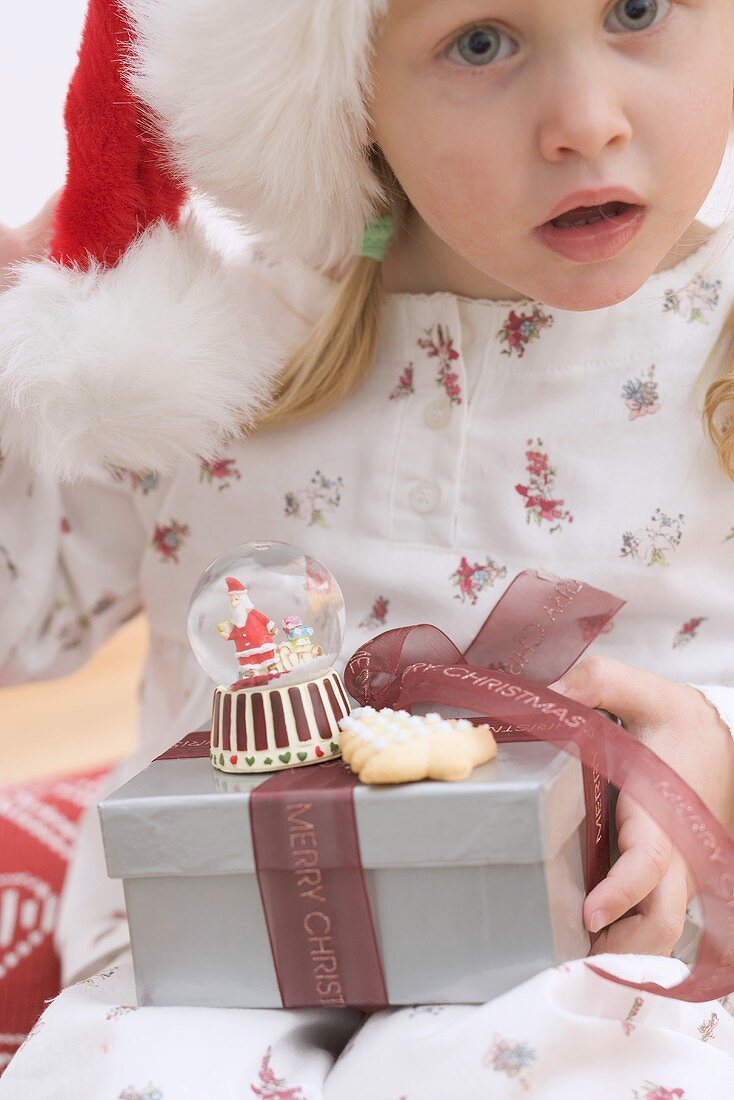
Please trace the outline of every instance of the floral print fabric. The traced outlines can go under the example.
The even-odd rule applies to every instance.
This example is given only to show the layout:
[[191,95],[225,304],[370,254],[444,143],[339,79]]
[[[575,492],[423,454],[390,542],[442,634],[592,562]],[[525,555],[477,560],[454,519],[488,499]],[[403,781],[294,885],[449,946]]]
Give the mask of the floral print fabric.
[[418,346],[424,349],[429,358],[434,358],[438,360],[438,366],[436,376],[436,384],[443,389],[451,402],[457,404],[462,402],[460,377],[452,365],[460,359],[460,354],[454,346],[454,342],[448,328],[439,323],[434,327],[429,329],[426,336],[418,339]]
[[525,517],[528,524],[532,520],[540,526],[545,522],[549,524],[548,529],[550,533],[560,530],[564,522],[573,522],[573,517],[568,509],[563,509],[564,500],[553,496],[556,474],[556,470],[549,462],[548,455],[543,449],[543,443],[541,439],[527,441],[526,460],[527,484],[516,484],[516,492],[525,499]]
[[[197,1100],[247,1100],[448,1100],[455,1097],[562,1100],[588,1095],[607,1100],[729,1100],[734,1072],[734,1005],[729,1000],[682,1004],[610,983],[591,972],[581,960],[548,969],[488,1004],[405,1006],[365,1016],[355,1010],[326,1009],[278,1010],[137,1007],[129,952],[115,965],[65,990],[47,1009],[0,1081],[0,1100]],[[595,961],[623,978],[671,985],[688,971],[682,961],[657,956],[601,955]]]
[[722,283],[720,279],[711,280],[702,273],[696,273],[680,290],[670,289],[666,292],[664,310],[672,312],[686,319],[688,323],[709,324],[711,315],[718,305]]
[[507,319],[499,330],[498,337],[503,344],[502,353],[510,356],[517,355],[520,359],[524,356],[528,344],[532,341],[538,340],[543,329],[551,327],[554,322],[553,314],[548,314],[538,306],[534,306],[530,315],[523,312],[518,314],[515,309],[511,309]]

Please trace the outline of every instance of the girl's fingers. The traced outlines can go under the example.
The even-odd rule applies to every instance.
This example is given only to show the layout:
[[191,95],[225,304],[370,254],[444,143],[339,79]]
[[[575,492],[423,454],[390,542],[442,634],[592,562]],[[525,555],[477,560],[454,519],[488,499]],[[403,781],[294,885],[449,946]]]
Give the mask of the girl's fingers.
[[687,899],[687,889],[685,867],[681,860],[675,859],[668,872],[657,887],[638,906],[638,911],[617,921],[601,933],[591,950],[592,955],[608,952],[670,955],[684,930]]
[[13,276],[9,270],[10,266],[26,260],[37,259],[47,251],[52,237],[55,211],[60,192],[56,192],[47,201],[42,209],[26,224],[18,228],[10,228],[0,222],[0,290],[4,290],[11,284]]
[[650,894],[668,871],[673,850],[669,839],[646,812],[632,799],[620,791],[617,807],[619,859],[612,865],[606,878],[591,891],[584,902],[583,913],[584,923],[589,930],[595,932],[621,917]]
[[648,671],[632,667],[614,658],[593,654],[568,670],[560,680],[548,685],[550,689],[593,708],[603,708],[618,716],[626,728],[635,728],[638,724],[650,725],[663,724],[669,721],[671,709],[675,705],[671,696],[680,687]]

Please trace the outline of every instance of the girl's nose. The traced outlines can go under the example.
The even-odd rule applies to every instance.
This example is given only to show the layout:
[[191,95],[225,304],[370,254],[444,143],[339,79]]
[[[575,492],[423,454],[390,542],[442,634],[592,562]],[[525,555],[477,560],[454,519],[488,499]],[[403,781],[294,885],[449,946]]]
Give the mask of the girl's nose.
[[593,49],[578,46],[572,50],[567,50],[547,68],[536,91],[535,108],[538,118],[538,142],[541,155],[548,161],[555,162],[574,154],[589,161],[597,160],[608,147],[623,147],[631,138],[632,128],[626,108],[624,88],[620,75],[610,71]]

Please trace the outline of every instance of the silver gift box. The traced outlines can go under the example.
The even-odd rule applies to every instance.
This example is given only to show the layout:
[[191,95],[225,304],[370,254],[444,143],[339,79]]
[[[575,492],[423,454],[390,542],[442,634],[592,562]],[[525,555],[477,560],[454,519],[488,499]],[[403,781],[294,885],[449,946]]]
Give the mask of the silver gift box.
[[[371,788],[358,783],[353,798],[367,888],[390,1004],[484,1003],[551,965],[587,955],[590,944],[581,916],[584,890],[581,854],[585,813],[580,764],[576,758],[546,743],[501,744],[497,758],[460,783],[425,782]],[[249,793],[269,775],[239,776],[217,772],[207,759],[157,760],[99,804],[109,875],[124,882],[139,1003],[146,1005],[280,1007],[281,1002],[256,875],[248,806]]]

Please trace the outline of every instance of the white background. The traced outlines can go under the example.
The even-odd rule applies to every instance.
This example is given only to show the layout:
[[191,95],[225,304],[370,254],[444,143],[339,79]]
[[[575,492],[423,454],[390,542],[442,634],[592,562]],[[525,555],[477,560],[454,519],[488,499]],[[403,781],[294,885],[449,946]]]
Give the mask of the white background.
[[[62,112],[67,83],[76,63],[76,55],[87,0],[0,0],[3,11],[0,17],[0,221],[10,225],[21,224],[32,216],[64,181],[66,160]],[[734,157],[727,155],[722,171],[701,212],[702,219],[715,225],[730,211],[734,214]]]
[[64,183],[66,154],[62,112],[67,85],[74,68],[87,0],[0,0],[0,221],[10,225],[22,224],[41,208],[47,198]]

